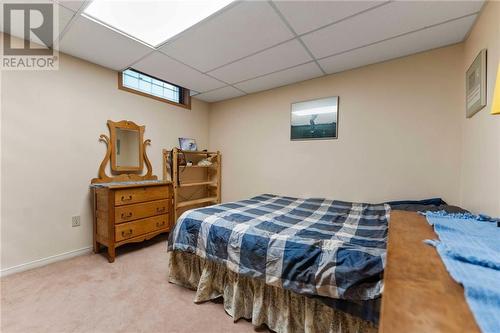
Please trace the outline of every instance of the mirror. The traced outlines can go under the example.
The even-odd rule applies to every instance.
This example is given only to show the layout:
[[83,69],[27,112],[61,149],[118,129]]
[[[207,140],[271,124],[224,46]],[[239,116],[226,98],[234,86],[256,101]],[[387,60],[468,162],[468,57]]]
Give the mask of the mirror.
[[116,156],[116,163],[117,167],[122,168],[138,168],[140,165],[140,158],[139,154],[140,148],[140,138],[139,131],[119,128],[117,128],[116,133],[116,143],[115,141],[116,148],[115,152]]
[[111,140],[111,170],[116,173],[135,172],[142,172],[143,166],[143,140],[144,126],[139,126],[130,121],[122,121],[118,122],[108,121],[108,125],[110,130]]
[[292,103],[291,108],[291,140],[329,139],[337,139],[338,119],[338,96],[331,97],[318,99],[307,101]]
[[[144,136],[145,126],[139,126],[133,122],[124,120],[117,122],[108,120],[107,124],[110,132],[109,138],[105,133],[100,135],[99,140],[106,143],[107,148],[106,153],[99,167],[98,177],[91,180],[91,184],[102,183],[152,180],[156,180],[159,178],[151,173],[153,169],[146,153],[146,147],[150,144],[151,140],[144,140]],[[112,176],[106,175],[106,167],[111,159],[111,170]],[[146,174],[142,174],[144,163],[147,168]]]

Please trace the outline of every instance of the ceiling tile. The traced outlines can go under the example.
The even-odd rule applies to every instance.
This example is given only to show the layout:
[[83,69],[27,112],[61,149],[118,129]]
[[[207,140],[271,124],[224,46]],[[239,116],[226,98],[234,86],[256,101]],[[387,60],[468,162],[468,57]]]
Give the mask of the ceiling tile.
[[[73,12],[63,7],[56,4],[57,8],[58,20],[58,33],[54,34],[57,39],[60,34],[71,20],[75,14]],[[11,35],[19,38],[24,39],[24,27],[20,24],[13,24],[11,27]],[[4,26],[3,23],[3,6],[0,6],[0,31],[3,31]],[[29,39],[33,42],[38,43],[40,42],[32,38]],[[29,1],[23,1],[23,3],[28,2],[29,4]]]
[[177,38],[162,47],[161,51],[174,57],[193,67],[203,71],[208,71],[294,37],[283,23],[276,12],[266,1],[241,2],[227,10],[183,33]]
[[62,33],[71,20],[75,14],[75,13],[61,6],[60,5],[58,9],[59,21],[59,34]]
[[131,63],[150,52],[150,48],[138,42],[83,16],[79,16],[72,24],[70,28],[65,34],[60,42],[60,51],[69,54],[114,70],[122,70]]
[[331,55],[399,35],[455,18],[479,11],[482,5],[482,1],[401,1],[382,6],[349,19],[303,36],[302,39],[309,48],[315,57],[319,58]]
[[243,82],[235,84],[236,87],[248,93],[252,93],[277,87],[297,82],[321,76],[323,74],[314,62],[312,62],[292,68],[264,76]]
[[269,73],[277,71],[300,64],[313,60],[298,40],[290,41],[257,54],[220,68],[209,73],[209,74],[226,82],[231,83],[239,82],[245,80]]
[[154,52],[131,66],[131,67],[145,73],[186,88],[202,92],[219,88],[225,86],[225,83],[219,81],[197,71],[159,52]]
[[285,17],[295,31],[299,35],[340,20],[370,8],[380,5],[386,1],[274,1],[276,6]]
[[85,1],[65,0],[56,0],[56,2],[57,2],[68,9],[72,10],[73,12],[77,12],[84,4],[86,5],[91,2],[91,0]]
[[242,92],[230,86],[227,86],[222,88],[208,92],[197,95],[196,96],[195,98],[198,99],[208,102],[214,102],[232,98],[241,96],[245,95]]
[[423,30],[403,36],[335,56],[329,57],[318,61],[326,72],[330,74],[366,65],[380,62],[439,47],[459,42],[463,39],[464,35],[468,32],[474,22],[476,15],[464,18]]

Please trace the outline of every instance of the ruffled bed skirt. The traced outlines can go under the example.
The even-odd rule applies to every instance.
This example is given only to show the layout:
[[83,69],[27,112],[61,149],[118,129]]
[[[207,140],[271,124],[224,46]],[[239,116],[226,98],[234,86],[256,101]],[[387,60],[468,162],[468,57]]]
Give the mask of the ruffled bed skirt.
[[377,327],[371,323],[331,308],[312,298],[300,295],[285,289],[267,285],[261,280],[241,276],[216,263],[204,259],[190,253],[174,251],[169,253],[169,262],[170,268],[169,281],[196,291],[195,303],[203,302],[222,297],[225,311],[236,320],[243,318],[251,320],[253,325],[257,327],[265,324],[272,330],[279,333],[338,333],[342,332],[371,333],[377,332]]

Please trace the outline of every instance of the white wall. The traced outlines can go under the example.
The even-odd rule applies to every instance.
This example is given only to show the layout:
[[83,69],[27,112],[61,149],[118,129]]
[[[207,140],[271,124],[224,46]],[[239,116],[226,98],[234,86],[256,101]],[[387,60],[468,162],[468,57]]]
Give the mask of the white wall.
[[[116,121],[127,119],[146,126],[145,137],[153,141],[147,151],[156,173],[161,178],[161,150],[178,144],[178,137],[193,137],[197,139],[200,147],[206,147],[208,139],[208,104],[194,99],[192,111],[123,91],[117,89],[117,73],[87,62],[61,54],[59,71],[22,71],[1,72],[1,89],[2,201],[1,245],[2,251],[2,269],[74,250],[89,247],[92,241],[92,213],[89,186],[91,178],[97,177],[97,171],[105,152],[105,144],[97,141],[101,133],[110,134],[105,122],[109,119]],[[81,227],[71,227],[72,215],[81,215]]]
[[[464,87],[463,60],[463,45],[461,44],[370,66],[213,104],[209,113],[210,123],[209,141],[211,149],[220,149],[223,155],[222,176],[222,196],[224,201],[241,199],[262,193],[272,193],[303,197],[325,197],[343,200],[378,202],[388,200],[440,197],[452,204],[458,204],[461,154],[461,133]],[[329,96],[340,96],[338,140],[302,141],[290,141],[290,103]]]
[[463,134],[463,140],[461,186],[461,202],[464,207],[476,212],[480,212],[494,216],[500,216],[500,115],[490,115],[495,81],[500,80],[496,77],[500,59],[500,2],[494,1],[486,4],[469,37],[465,42],[464,53],[464,63],[462,71],[464,73],[482,48],[487,48],[487,106],[469,119],[462,118]]

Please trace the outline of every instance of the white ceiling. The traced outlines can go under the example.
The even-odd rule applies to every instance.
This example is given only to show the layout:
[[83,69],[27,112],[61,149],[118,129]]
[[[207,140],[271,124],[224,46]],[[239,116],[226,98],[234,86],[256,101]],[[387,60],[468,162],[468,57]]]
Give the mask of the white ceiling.
[[238,1],[167,41],[155,49],[121,33],[80,15],[89,2],[59,0],[60,10],[61,51],[115,70],[122,70],[130,66],[151,75],[196,91],[196,98],[210,102],[214,102],[383,61],[463,41],[480,11],[484,1],[256,1]]

